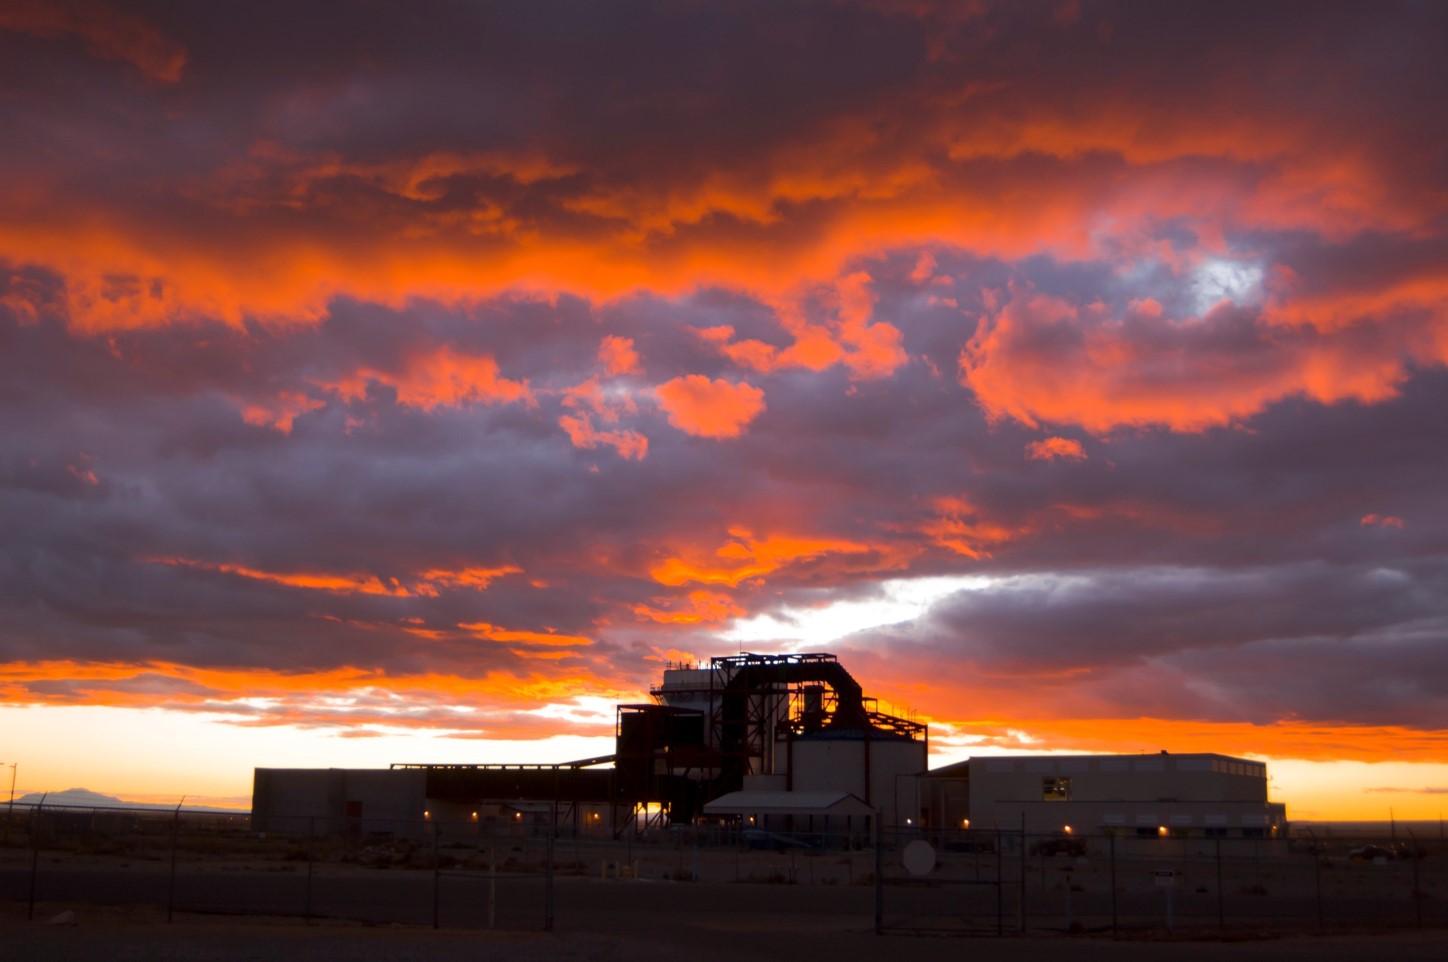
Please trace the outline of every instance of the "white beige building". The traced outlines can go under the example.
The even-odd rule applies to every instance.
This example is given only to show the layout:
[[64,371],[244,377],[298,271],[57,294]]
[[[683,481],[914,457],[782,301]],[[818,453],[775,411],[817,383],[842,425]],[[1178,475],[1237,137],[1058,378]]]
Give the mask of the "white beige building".
[[1269,802],[1266,766],[1260,762],[1212,753],[1173,754],[1162,752],[1136,755],[1055,755],[979,757],[928,772],[920,780],[921,819],[925,826],[938,829],[1025,830],[1028,834],[1069,833],[1143,836],[1272,838],[1286,836],[1285,805]]

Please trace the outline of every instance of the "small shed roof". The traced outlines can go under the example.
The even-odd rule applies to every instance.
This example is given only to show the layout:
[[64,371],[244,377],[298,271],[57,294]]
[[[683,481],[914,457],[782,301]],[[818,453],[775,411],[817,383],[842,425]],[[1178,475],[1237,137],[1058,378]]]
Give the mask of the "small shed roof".
[[738,791],[724,795],[706,804],[703,811],[710,815],[733,814],[772,815],[776,814],[873,815],[873,809],[865,802],[851,793],[837,792],[743,791]]

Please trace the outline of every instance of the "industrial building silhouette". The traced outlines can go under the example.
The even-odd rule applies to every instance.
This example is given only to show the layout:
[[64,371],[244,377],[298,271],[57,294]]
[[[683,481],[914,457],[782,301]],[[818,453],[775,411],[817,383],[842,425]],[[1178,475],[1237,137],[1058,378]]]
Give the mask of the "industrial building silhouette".
[[262,831],[320,830],[339,834],[401,833],[432,820],[607,837],[706,820],[721,820],[775,832],[860,836],[879,828],[930,831],[1001,828],[1046,832],[1268,837],[1286,834],[1284,806],[1268,802],[1265,765],[1217,754],[1113,756],[987,756],[928,771],[928,726],[913,719],[881,712],[834,654],[716,656],[706,664],[668,665],[650,703],[617,705],[614,753],[555,764],[398,764],[379,770],[257,768],[254,775],[253,826]]

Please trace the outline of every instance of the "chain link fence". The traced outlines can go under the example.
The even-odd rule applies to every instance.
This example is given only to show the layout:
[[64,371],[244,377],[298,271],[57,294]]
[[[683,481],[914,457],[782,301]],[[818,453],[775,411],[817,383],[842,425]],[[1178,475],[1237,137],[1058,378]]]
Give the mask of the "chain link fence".
[[1441,844],[1363,839],[1180,837],[1152,830],[1149,835],[1034,835],[1016,831],[963,831],[926,837],[918,832],[886,833],[881,849],[881,870],[877,885],[876,931],[981,934],[1110,934],[1115,937],[1176,935],[1202,937],[1301,932],[1337,932],[1448,925],[1448,860]]
[[833,916],[887,934],[1171,936],[1211,938],[1305,932],[1341,932],[1448,925],[1448,854],[1441,844],[1362,839],[1274,839],[1032,835],[1017,831],[883,832],[878,841],[869,834],[790,834],[727,826],[674,827],[612,837],[558,831],[552,824],[487,825],[433,819],[369,822],[369,832],[331,833],[324,820],[299,815],[282,821],[288,831],[255,831],[248,816],[125,808],[32,810],[16,808],[0,840],[0,896],[35,920],[73,904],[143,908],[171,919],[182,913],[445,927],[537,930],[611,923],[635,913],[721,910],[800,917]]

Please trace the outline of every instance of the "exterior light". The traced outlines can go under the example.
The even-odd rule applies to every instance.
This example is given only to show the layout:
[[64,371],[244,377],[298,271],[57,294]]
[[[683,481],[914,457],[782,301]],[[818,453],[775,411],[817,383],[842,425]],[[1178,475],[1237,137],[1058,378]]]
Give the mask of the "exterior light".
[[1168,828],[1165,826],[1159,826],[1158,832],[1159,836],[1166,836],[1168,833]]
[[907,826],[913,824],[913,823],[912,819],[908,818],[907,817],[906,822]]
[[515,821],[520,821],[522,817],[521,811],[517,811],[519,812],[515,812]]
[[1065,825],[1063,828],[1065,834],[1072,834],[1072,827],[1069,825]]
[[478,817],[478,813],[477,811],[473,811],[472,813],[471,811],[471,818],[473,819],[477,819]]
[[431,814],[429,810],[425,810],[423,814],[424,814],[424,818],[427,819],[431,817]]
[[970,825],[970,818],[962,819],[962,829],[969,829]]

